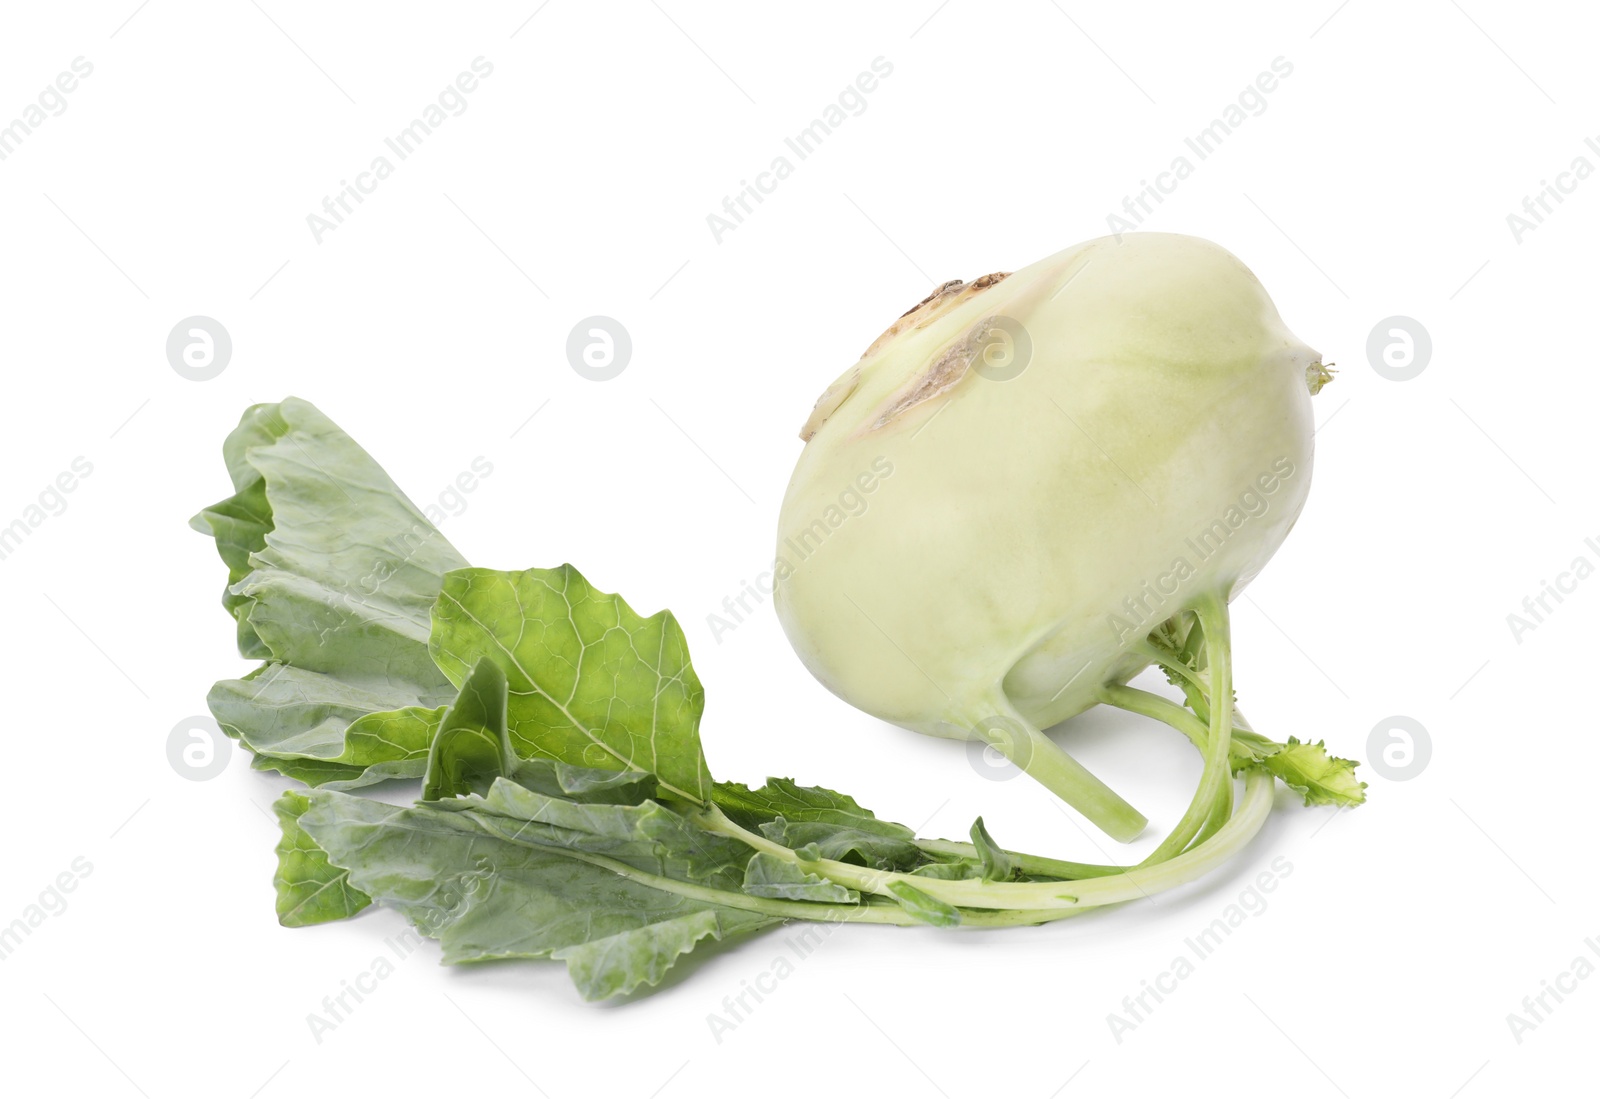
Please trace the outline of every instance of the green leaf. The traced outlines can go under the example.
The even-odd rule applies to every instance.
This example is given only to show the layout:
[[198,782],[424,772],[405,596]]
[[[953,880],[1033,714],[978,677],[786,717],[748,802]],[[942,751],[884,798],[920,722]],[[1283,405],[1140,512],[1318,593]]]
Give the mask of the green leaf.
[[446,708],[413,704],[394,708],[397,703],[420,702],[406,685],[384,687],[348,683],[336,677],[283,664],[268,664],[242,679],[218,681],[206,700],[221,729],[255,753],[254,768],[275,771],[314,785],[328,785],[336,789],[352,788],[391,778],[418,778],[424,773],[429,745]]
[[598,592],[569,564],[557,568],[507,572],[470,568],[448,573],[434,609],[431,650],[438,666],[458,684],[480,657],[490,657],[505,671],[510,686],[509,728],[512,745],[523,757],[543,757],[592,768],[654,773],[662,791],[703,805],[712,785],[697,735],[703,704],[703,690],[689,662],[686,640],[676,620],[666,611],[642,619],[619,596]]
[[211,700],[217,721],[258,756],[287,761],[271,768],[296,777],[348,786],[421,774],[431,727],[419,712],[361,729],[359,742],[346,743],[345,730],[357,719],[375,712],[436,709],[451,698],[455,689],[433,663],[427,648],[431,609],[445,574],[466,562],[368,454],[311,404],[291,397],[278,404],[252,406],[224,443],[224,455],[236,493],[193,517],[190,525],[213,537],[230,574],[223,602],[237,621],[240,652],[270,662],[244,680],[225,680],[213,689]]
[[956,908],[927,894],[904,882],[894,882],[888,886],[888,890],[899,903],[901,908],[923,922],[936,927],[951,928],[959,926],[961,922],[960,913]]
[[269,411],[276,406],[258,405],[247,410],[240,423],[224,442],[224,456],[236,493],[190,518],[190,527],[215,538],[216,549],[230,572],[221,602],[237,622],[237,641],[240,653],[249,658],[268,658],[270,652],[247,621],[252,600],[234,588],[252,570],[251,555],[266,548],[266,534],[273,529],[273,518],[262,475],[245,457],[250,448],[270,445],[289,429],[287,422]]
[[430,747],[422,797],[427,801],[487,791],[495,779],[514,772],[517,762],[507,735],[507,681],[499,666],[485,658],[479,660],[462,686],[458,697],[443,716]]
[[592,802],[619,805],[637,805],[655,796],[657,785],[655,777],[644,772],[614,771],[582,767],[547,759],[520,760],[511,778],[518,784],[548,796],[583,803]]
[[1009,852],[999,846],[988,833],[980,816],[975,821],[970,831],[971,841],[978,851],[983,881],[1011,881],[1020,877],[1016,862]]
[[983,875],[983,868],[979,860],[971,858],[957,858],[949,861],[929,862],[908,871],[912,875],[942,880],[962,880],[981,879]]
[[[350,882],[380,904],[397,909],[423,933],[440,940],[446,964],[562,955],[585,996],[606,997],[656,983],[684,951],[702,941],[777,923],[773,918],[682,895],[652,885],[647,874],[636,879],[589,861],[578,848],[561,849],[510,840],[488,827],[489,816],[425,804],[406,809],[364,798],[319,790],[307,795],[312,805],[299,818],[304,829],[336,865],[348,868]],[[560,836],[553,828],[539,838]],[[502,778],[495,789],[512,785]]]
[[224,444],[224,455],[236,489],[235,495],[195,516],[190,525],[213,536],[230,571],[228,600],[275,659],[311,670],[431,683],[440,677],[426,653],[430,609],[445,573],[467,563],[364,450],[309,403],[290,397],[277,405],[253,405]]
[[306,926],[350,917],[369,906],[372,898],[349,884],[347,872],[331,865],[326,854],[299,825],[300,817],[310,805],[305,794],[289,791],[276,800],[273,807],[281,828],[281,838],[275,849],[279,861],[273,880],[277,895],[276,908],[279,922],[286,927]]
[[1356,762],[1329,755],[1321,741],[1314,743],[1302,742],[1291,736],[1282,748],[1261,758],[1260,763],[1269,771],[1303,796],[1305,806],[1329,805],[1352,806],[1365,802],[1366,783],[1355,779]]
[[713,800],[724,813],[743,827],[752,828],[781,816],[790,821],[825,822],[907,839],[915,837],[912,830],[902,825],[880,820],[849,796],[822,787],[805,787],[788,778],[768,778],[766,784],[754,790],[740,783],[717,782],[713,790]]
[[[1258,764],[1303,796],[1305,806],[1329,805],[1352,806],[1364,803],[1366,783],[1355,779],[1356,762],[1328,754],[1322,741],[1314,743],[1303,742],[1292,736],[1282,745],[1254,731],[1234,727],[1230,747],[1230,764],[1235,773]],[[1190,707],[1203,720],[1209,720],[1209,701],[1207,692],[1169,666],[1162,665],[1168,680],[1181,688]],[[1192,668],[1197,666],[1197,660],[1191,657],[1187,662]]]
[[740,892],[751,849],[738,840],[705,832],[684,816],[652,800],[636,805],[581,803],[546,795],[502,778],[492,785],[486,796],[467,796],[439,804],[442,809],[471,813],[486,829],[514,842],[602,854],[658,876]]
[[552,951],[551,956],[567,963],[570,977],[584,999],[592,1001],[633,992],[641,985],[656,986],[679,956],[688,953],[705,937],[721,940],[730,933],[756,929],[775,921],[741,911],[708,909]]
[[793,862],[764,852],[759,852],[751,857],[746,867],[743,889],[752,896],[789,900],[834,903],[856,903],[860,900],[858,892],[804,871]]
[[757,829],[767,838],[791,848],[814,847],[816,857],[855,862],[883,869],[907,871],[928,857],[916,844],[914,832],[903,825],[880,819],[849,796],[824,788],[800,786],[789,778],[769,778],[765,785],[755,791],[739,783],[716,783],[712,797],[717,806],[741,827]]
[[822,821],[792,821],[780,817],[760,826],[759,831],[767,838],[792,849],[808,848],[811,853],[806,857],[850,862],[885,870],[905,871],[911,869],[927,858],[914,840],[901,836],[901,826],[874,820],[863,822],[868,827],[857,827]]
[[[237,489],[252,490],[260,482],[273,523],[247,555],[250,571],[231,586],[231,593],[249,600],[248,623],[277,660],[316,672],[433,684],[440,679],[426,652],[430,609],[445,574],[467,563],[366,452],[311,404],[291,397],[277,404],[250,408],[223,448]],[[193,524],[215,534],[214,508],[201,512]]]

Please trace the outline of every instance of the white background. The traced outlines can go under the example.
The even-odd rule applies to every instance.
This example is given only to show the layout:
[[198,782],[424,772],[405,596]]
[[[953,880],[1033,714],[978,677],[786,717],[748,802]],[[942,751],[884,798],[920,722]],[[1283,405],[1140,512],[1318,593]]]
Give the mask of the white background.
[[[381,1083],[509,1094],[667,1096],[728,1091],[1053,1096],[1274,1089],[1306,1095],[1493,1095],[1577,1088],[1600,1009],[1600,980],[1587,980],[1519,1043],[1506,1020],[1600,936],[1591,850],[1595,727],[1589,696],[1600,580],[1585,582],[1518,644],[1505,618],[1600,536],[1592,473],[1598,179],[1587,179],[1519,243],[1506,217],[1600,138],[1593,31],[1575,5],[1424,2],[1287,5],[883,4],[520,3],[460,6],[125,2],[109,5],[8,5],[0,19],[0,122],[17,116],[80,55],[94,72],[0,164],[0,292],[6,402],[0,526],[16,518],[79,455],[94,470],[0,567],[8,709],[0,924],[18,917],[80,855],[93,870],[0,967],[0,1043],[8,1085],[110,1096],[279,1096]],[[214,549],[184,521],[228,490],[219,444],[247,404],[293,394],[315,401],[425,504],[481,454],[494,470],[442,529],[473,563],[511,569],[570,561],[645,612],[670,606],[684,623],[708,697],[705,749],[719,777],[783,775],[836,787],[927,834],[960,837],[978,812],[1009,845],[1099,862],[1095,844],[1032,783],[986,781],[960,747],[881,726],[828,695],[795,660],[768,606],[718,643],[705,618],[771,561],[776,512],[812,399],[897,315],[942,280],[1016,268],[1086,238],[1280,56],[1294,72],[1143,224],[1218,240],[1261,276],[1291,329],[1343,369],[1319,398],[1315,489],[1296,531],[1235,611],[1238,691],[1256,727],[1366,759],[1372,729],[1399,713],[1431,732],[1432,761],[1407,783],[1364,770],[1371,802],[1357,811],[1305,810],[1285,793],[1267,830],[1235,863],[1194,888],[1053,926],[997,934],[841,929],[719,1044],[706,1018],[772,964],[785,930],[683,965],[663,991],[629,1004],[583,1005],[556,962],[445,970],[429,943],[319,1044],[305,1022],[403,926],[391,912],[305,931],[279,929],[272,913],[272,799],[286,784],[234,760],[221,778],[194,783],[168,765],[165,740],[217,678],[239,674]],[[1187,803],[1199,761],[1165,729],[1122,715],[1088,714],[1057,736],[1153,818],[1146,850]],[[317,242],[305,220],[480,55],[494,74],[340,226]],[[893,75],[720,244],[705,219],[881,55]],[[1294,868],[1253,916],[1120,1043],[1106,1021],[1280,855]],[[567,332],[594,313],[621,320],[635,348],[621,377],[595,384],[568,367]],[[1432,334],[1433,360],[1414,381],[1386,381],[1367,362],[1368,332],[1391,315],[1412,316]],[[227,326],[234,357],[215,381],[186,381],[167,364],[167,332],[195,313]]]

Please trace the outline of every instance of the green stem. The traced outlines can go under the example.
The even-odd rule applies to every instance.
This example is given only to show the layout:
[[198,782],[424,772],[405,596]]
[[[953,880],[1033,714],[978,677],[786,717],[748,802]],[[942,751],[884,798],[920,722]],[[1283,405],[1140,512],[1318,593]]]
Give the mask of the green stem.
[[1175,702],[1149,691],[1128,686],[1109,686],[1102,689],[1100,696],[1105,703],[1167,724],[1184,734],[1204,756],[1210,742],[1208,723]]
[[1223,597],[1212,593],[1197,601],[1194,611],[1203,634],[1211,687],[1210,723],[1204,750],[1204,767],[1199,785],[1186,812],[1171,832],[1141,865],[1153,865],[1171,858],[1189,846],[1214,813],[1227,813],[1232,794],[1230,757],[1232,726],[1231,644],[1227,606]]
[[1214,835],[1227,820],[1231,811],[1232,791],[1230,782],[1224,781],[1222,789],[1227,793],[1227,797],[1218,797],[1214,803],[1210,814],[1196,836],[1194,842],[1199,844]]
[[1147,639],[1134,646],[1136,651],[1150,659],[1164,670],[1185,680],[1186,684],[1200,691],[1204,691],[1204,686],[1195,671],[1182,661],[1174,651]]
[[[1209,742],[1209,725],[1194,713],[1159,695],[1130,686],[1109,686],[1101,690],[1101,699],[1104,703],[1166,723],[1183,733],[1204,756]],[[1227,821],[1228,803],[1219,798],[1214,802],[1203,827],[1194,839],[1201,841],[1214,834]],[[1239,739],[1236,731],[1233,739]]]
[[[1189,705],[1203,721],[1209,721],[1209,688],[1203,677],[1190,666],[1183,655],[1158,643],[1146,641],[1141,647],[1142,651],[1153,659],[1163,670],[1179,677],[1183,682],[1179,684]],[[1232,738],[1235,746],[1246,750],[1245,754],[1257,758],[1279,750],[1284,746],[1256,732],[1235,705],[1232,722]]]
[[[522,846],[597,866],[654,889],[700,901],[784,919],[801,919],[819,922],[849,922],[905,926],[927,926],[925,921],[912,915],[895,903],[836,904],[763,898],[691,883],[648,872],[616,859],[595,853],[514,840]],[[1040,924],[1079,914],[1087,909],[1043,910],[1012,910],[961,912],[962,927],[999,928]]]
[[1144,816],[1053,742],[1019,712],[1002,692],[997,692],[987,700],[993,716],[970,724],[976,735],[1005,755],[1015,765],[1083,815],[1092,823],[1118,842],[1129,843],[1142,832],[1148,822]]
[[[1132,867],[1106,864],[1088,864],[1055,859],[1006,849],[1006,853],[1024,874],[1070,880],[1107,876],[1124,872]],[[977,848],[969,843],[947,840],[927,840],[917,839],[915,844],[928,854],[975,858],[979,855]]]
[[1245,796],[1238,812],[1208,841],[1158,864],[1144,864],[1122,873],[1076,882],[986,882],[979,880],[944,880],[863,867],[828,859],[802,860],[794,851],[741,827],[713,806],[695,816],[698,823],[709,831],[739,839],[747,845],[863,893],[892,896],[889,885],[905,883],[938,900],[964,909],[1025,910],[1077,910],[1146,897],[1200,877],[1237,852],[1258,832],[1271,808],[1274,778],[1265,772],[1253,769],[1247,774]]

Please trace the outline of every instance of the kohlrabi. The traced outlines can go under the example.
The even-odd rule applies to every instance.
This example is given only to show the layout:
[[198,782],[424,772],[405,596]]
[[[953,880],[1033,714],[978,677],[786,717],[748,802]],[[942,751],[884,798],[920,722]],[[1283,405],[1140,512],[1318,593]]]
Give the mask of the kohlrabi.
[[[1260,281],[1230,252],[1199,238],[1145,232],[1083,243],[1011,274],[946,283],[894,323],[821,398],[801,434],[806,442],[781,509],[776,609],[789,638],[810,672],[841,698],[879,718],[927,734],[985,740],[1119,841],[1138,836],[1146,819],[1039,731],[1104,701],[1178,724],[1204,750],[1204,776],[1189,811],[1150,861],[1161,861],[1221,827],[1231,811],[1230,766],[1239,766],[1248,729],[1233,714],[1227,606],[1281,545],[1306,501],[1312,463],[1312,397],[1330,377],[1318,353],[1287,330]],[[1125,683],[1152,663],[1161,664],[1205,720]],[[1360,796],[1347,768],[1292,740],[1333,772],[1344,797]],[[841,496],[866,508],[840,510]]]
[[[1198,791],[1169,836],[1137,866],[1079,863],[1004,849],[978,818],[965,841],[922,838],[834,790],[776,778],[757,788],[714,778],[698,736],[705,695],[677,620],[666,610],[645,617],[567,565],[507,572],[471,566],[358,444],[305,400],[251,407],[223,446],[234,492],[191,521],[214,539],[229,576],[224,596],[241,654],[264,662],[251,674],[217,683],[207,700],[221,728],[250,753],[252,766],[306,784],[277,801],[279,921],[302,927],[389,906],[441,944],[446,963],[541,957],[562,959],[585,998],[625,995],[653,986],[686,953],[790,920],[998,928],[1049,922],[1170,889],[1206,873],[1246,846],[1268,817],[1279,778],[1313,804],[1355,805],[1365,797],[1350,763],[1293,738],[1281,743],[1251,731],[1232,703],[1227,605],[1283,540],[1306,499],[1311,457],[1310,397],[1330,376],[1316,353],[1287,333],[1257,280],[1227,252],[1191,237],[1133,235],[1087,243],[1014,274],[945,285],[896,323],[819,402],[783,511],[776,606],[791,640],[817,677],[859,708],[921,732],[986,740],[1120,840],[1136,836],[1145,820],[1039,731],[1101,701],[1152,717],[1178,729],[1205,757]],[[343,791],[409,778],[421,796],[408,807]],[[1184,702],[1127,684],[1151,663],[1164,670]],[[403,429],[422,439],[430,425],[422,412]]]

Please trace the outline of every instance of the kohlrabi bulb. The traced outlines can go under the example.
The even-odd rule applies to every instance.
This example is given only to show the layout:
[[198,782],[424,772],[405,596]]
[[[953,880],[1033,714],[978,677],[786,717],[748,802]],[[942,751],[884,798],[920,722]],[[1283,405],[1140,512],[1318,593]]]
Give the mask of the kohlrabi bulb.
[[1329,378],[1318,354],[1287,330],[1261,283],[1237,258],[1210,242],[1181,235],[1138,233],[1083,243],[1011,274],[947,283],[894,323],[820,399],[801,435],[806,441],[781,509],[775,606],[788,638],[812,674],[847,702],[882,719],[927,734],[985,739],[1120,840],[1136,836],[1145,819],[1038,732],[1093,705],[1148,664],[1147,635],[1208,604],[1224,608],[1280,546],[1305,502],[1312,471],[1311,395]]

